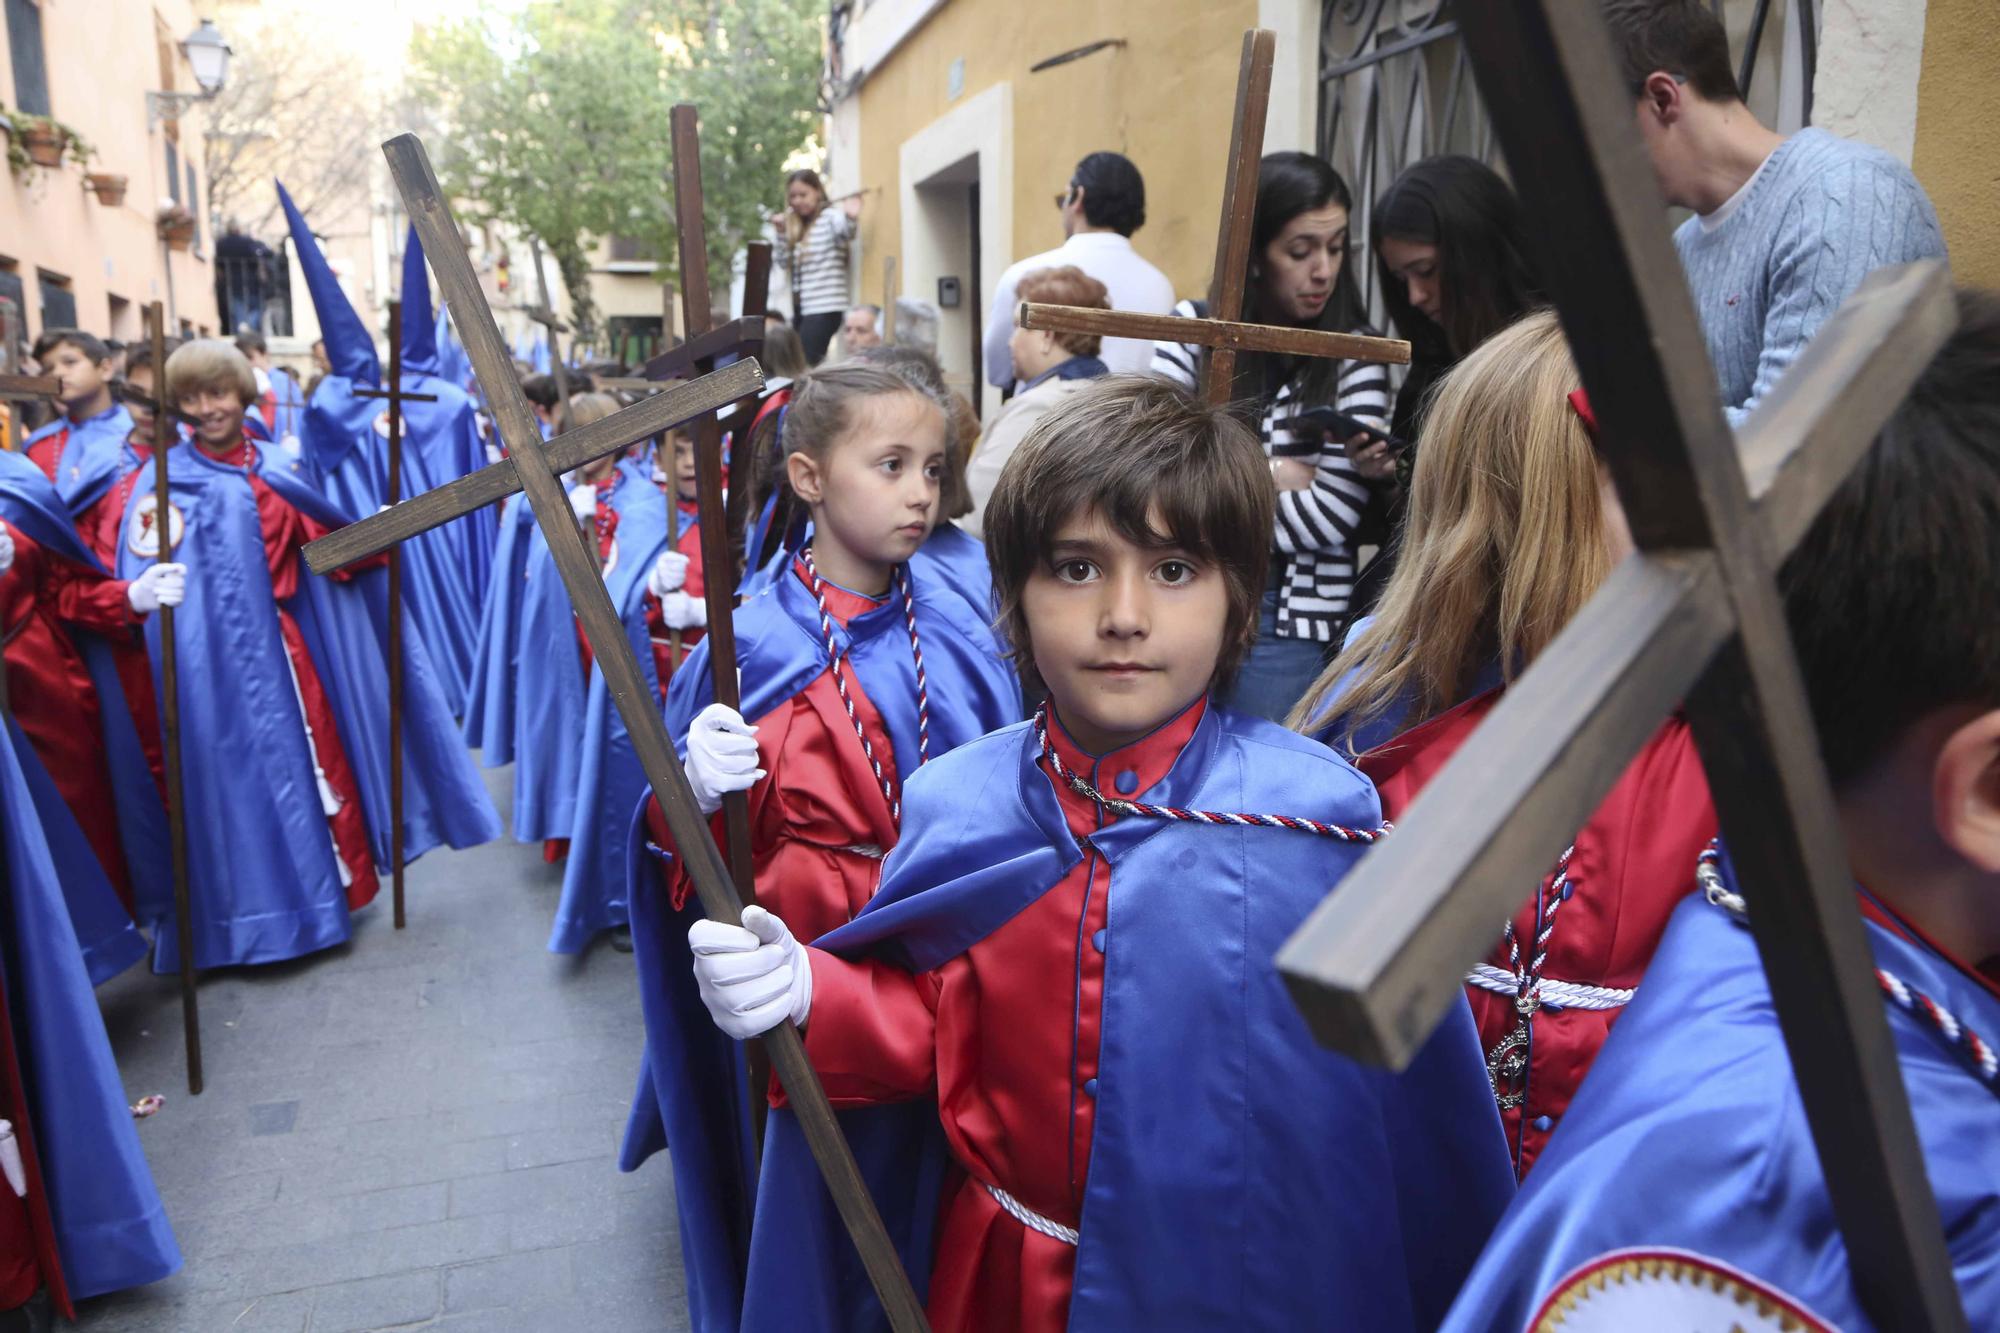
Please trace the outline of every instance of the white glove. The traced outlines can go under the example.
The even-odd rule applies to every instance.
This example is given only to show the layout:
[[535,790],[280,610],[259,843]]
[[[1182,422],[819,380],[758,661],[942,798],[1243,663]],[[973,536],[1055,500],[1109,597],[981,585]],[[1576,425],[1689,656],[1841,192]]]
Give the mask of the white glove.
[[707,610],[704,599],[694,597],[683,590],[676,590],[661,597],[662,617],[667,627],[674,630],[705,629],[707,625]]
[[715,702],[700,711],[689,730],[685,772],[702,814],[711,815],[721,808],[723,795],[731,792],[746,791],[766,775],[757,765],[756,728],[748,725],[736,710]]
[[0,525],[0,575],[4,575],[11,567],[15,558],[15,544],[10,532],[8,532],[4,525]]
[[805,1022],[811,1007],[812,969],[806,953],[780,918],[755,905],[744,910],[742,927],[704,919],[691,926],[689,938],[700,995],[719,1029],[740,1041],[763,1034],[788,1018],[797,1025]]
[[502,462],[505,456],[500,448],[496,444],[489,443],[484,446],[486,457],[490,465]]
[[669,550],[661,554],[649,576],[648,589],[655,598],[664,598],[667,594],[681,589],[684,585],[690,562],[686,555],[678,551]]
[[586,482],[571,488],[569,495],[573,510],[580,520],[589,521],[594,518],[596,510],[596,493],[594,485]]
[[23,1160],[18,1140],[11,1122],[0,1119],[0,1172],[17,1198],[26,1198],[28,1189]]
[[128,585],[128,602],[135,613],[141,615],[149,614],[163,606],[178,607],[184,600],[186,581],[186,565],[179,563],[163,563],[150,566]]

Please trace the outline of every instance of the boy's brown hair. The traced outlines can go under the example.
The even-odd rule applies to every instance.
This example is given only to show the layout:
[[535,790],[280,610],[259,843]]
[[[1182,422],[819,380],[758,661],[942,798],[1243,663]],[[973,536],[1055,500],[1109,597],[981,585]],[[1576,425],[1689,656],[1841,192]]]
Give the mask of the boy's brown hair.
[[1727,36],[1721,20],[1705,0],[1602,0],[1602,8],[1625,79],[1634,96],[1638,96],[1647,78],[1656,70],[1676,76],[1707,102],[1722,103],[1741,101],[1742,96],[1731,65]]
[[1275,494],[1267,461],[1256,435],[1238,419],[1166,381],[1140,376],[1112,376],[1096,380],[1043,415],[1008,462],[989,502],[983,526],[1004,626],[1023,672],[1033,670],[1033,651],[1023,606],[1023,591],[1033,571],[1047,562],[1055,536],[1072,516],[1094,508],[1122,536],[1143,547],[1176,546],[1214,565],[1227,583],[1228,611],[1212,688],[1228,686],[1253,641],[1272,543]]
[[[1090,276],[1073,264],[1034,270],[1022,276],[1017,284],[1017,298],[1022,302],[1091,308],[1110,309],[1108,289],[1102,282]],[[1097,356],[1101,349],[1101,338],[1097,335],[1061,332],[1053,335],[1057,345],[1073,356]]]
[[231,342],[210,338],[190,341],[177,348],[168,358],[165,370],[166,387],[163,402],[177,406],[186,395],[203,390],[234,392],[245,409],[258,400],[254,371],[248,361]]

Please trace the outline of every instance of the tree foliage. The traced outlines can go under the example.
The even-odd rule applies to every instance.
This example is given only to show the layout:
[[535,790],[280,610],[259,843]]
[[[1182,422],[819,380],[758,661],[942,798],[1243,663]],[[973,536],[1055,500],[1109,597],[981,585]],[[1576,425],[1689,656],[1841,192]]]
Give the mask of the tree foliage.
[[443,127],[433,152],[442,183],[471,217],[510,223],[541,240],[558,263],[572,298],[579,336],[589,341],[596,321],[588,289],[589,251],[613,235],[637,239],[678,275],[668,111],[677,102],[692,102],[701,109],[705,219],[711,284],[726,274],[729,256],[760,231],[761,219],[781,200],[784,162],[810,140],[818,121],[822,41],[819,0],[533,0],[419,33],[413,51],[413,91]]

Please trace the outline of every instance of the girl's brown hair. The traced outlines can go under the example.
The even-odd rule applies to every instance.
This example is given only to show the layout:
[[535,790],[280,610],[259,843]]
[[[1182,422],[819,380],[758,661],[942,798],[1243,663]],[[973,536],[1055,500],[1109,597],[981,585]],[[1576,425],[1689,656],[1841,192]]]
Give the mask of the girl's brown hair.
[[[1403,725],[1412,728],[1461,702],[1482,666],[1497,659],[1506,680],[1526,667],[1582,607],[1611,572],[1596,459],[1591,440],[1567,396],[1581,385],[1560,326],[1552,312],[1540,311],[1491,337],[1443,379],[1433,400],[1412,478],[1402,553],[1370,624],[1337,655],[1287,720],[1297,730],[1318,730],[1336,719],[1346,735],[1403,701]],[[1333,699],[1337,683],[1353,670],[1355,682]]]
[[1042,415],[1010,458],[987,505],[983,526],[1003,621],[1023,674],[1033,670],[1033,650],[1023,605],[1023,591],[1035,568],[1045,565],[1057,533],[1076,514],[1093,509],[1127,540],[1146,548],[1174,546],[1216,566],[1228,586],[1228,606],[1222,648],[1211,686],[1221,689],[1232,680],[1254,637],[1272,540],[1276,496],[1262,447],[1250,429],[1224,409],[1211,407],[1169,382],[1142,376],[1110,376],[1095,380]]
[[182,344],[168,357],[165,369],[165,402],[176,406],[187,395],[204,390],[235,392],[245,409],[255,403],[258,397],[254,372],[248,361],[232,343],[221,339],[201,339]]
[[827,191],[819,174],[811,169],[798,169],[788,174],[785,182],[787,193],[792,184],[803,183],[815,190],[820,196],[820,205],[811,216],[802,218],[788,207],[785,216],[785,233],[790,245],[797,246],[828,202]]

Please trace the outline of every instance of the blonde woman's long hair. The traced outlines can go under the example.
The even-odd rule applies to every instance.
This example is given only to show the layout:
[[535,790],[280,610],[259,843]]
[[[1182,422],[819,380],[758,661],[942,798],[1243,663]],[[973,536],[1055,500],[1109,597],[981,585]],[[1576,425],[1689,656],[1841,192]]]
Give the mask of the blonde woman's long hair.
[[[1535,312],[1485,342],[1451,372],[1436,391],[1415,462],[1400,561],[1382,593],[1374,618],[1334,659],[1287,720],[1297,730],[1318,731],[1334,722],[1350,750],[1355,730],[1404,703],[1403,729],[1419,725],[1463,701],[1482,667],[1496,661],[1508,681],[1545,648],[1607,578],[1611,567],[1593,443],[1567,397],[1580,383],[1560,325],[1552,311]],[[1335,686],[1352,671],[1356,680],[1334,698]]]

